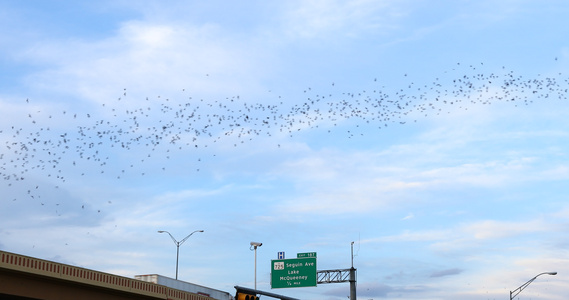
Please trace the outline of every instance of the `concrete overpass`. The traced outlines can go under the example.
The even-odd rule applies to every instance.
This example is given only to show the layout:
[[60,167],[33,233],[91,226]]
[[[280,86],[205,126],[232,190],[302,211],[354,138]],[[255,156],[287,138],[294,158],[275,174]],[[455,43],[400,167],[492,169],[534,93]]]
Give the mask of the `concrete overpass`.
[[146,300],[162,299],[169,300],[215,300],[213,298],[171,288],[161,285],[73,266],[2,251],[0,251],[0,299],[17,300],[31,299],[36,300],[97,300],[101,299],[110,300],[131,300],[135,299]]

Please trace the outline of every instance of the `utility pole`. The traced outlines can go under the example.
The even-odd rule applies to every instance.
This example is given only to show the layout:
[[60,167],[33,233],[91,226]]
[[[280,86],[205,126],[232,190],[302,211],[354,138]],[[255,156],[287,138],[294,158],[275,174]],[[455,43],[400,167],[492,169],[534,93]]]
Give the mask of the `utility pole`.
[[351,268],[347,269],[323,270],[317,271],[317,284],[334,283],[350,282],[350,294],[349,299],[356,300],[356,290],[357,278],[356,273],[357,269],[353,265],[353,246],[354,242],[351,242]]
[[356,269],[354,268],[353,261],[353,247],[354,243],[352,240],[351,245],[351,260],[350,279],[349,278],[350,286],[350,300],[356,300],[356,285],[357,281],[356,276]]

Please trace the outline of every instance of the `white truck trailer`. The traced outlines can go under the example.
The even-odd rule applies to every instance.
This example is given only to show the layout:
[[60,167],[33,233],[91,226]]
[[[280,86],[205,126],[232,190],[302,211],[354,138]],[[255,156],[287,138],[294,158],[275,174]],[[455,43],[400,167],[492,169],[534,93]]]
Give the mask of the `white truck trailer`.
[[143,281],[157,284],[180,290],[198,294],[208,296],[215,299],[222,300],[234,300],[233,296],[227,292],[222,291],[187,282],[178,280],[164,276],[156,274],[151,274],[147,275],[135,275],[135,279]]

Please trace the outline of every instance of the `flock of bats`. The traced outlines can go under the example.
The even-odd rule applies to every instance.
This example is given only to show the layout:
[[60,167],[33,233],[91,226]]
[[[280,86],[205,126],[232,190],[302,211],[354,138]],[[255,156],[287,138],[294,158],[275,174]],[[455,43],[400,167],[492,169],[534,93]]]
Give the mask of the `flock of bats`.
[[[128,174],[146,175],[138,166],[154,159],[168,159],[177,151],[214,151],[212,146],[216,143],[234,147],[261,136],[268,139],[278,136],[290,136],[301,132],[318,128],[322,134],[330,133],[347,121],[366,126],[360,134],[377,134],[370,131],[394,125],[399,126],[418,119],[469,108],[475,105],[490,105],[496,102],[508,102],[515,106],[551,100],[566,101],[569,79],[561,75],[525,77],[503,67],[493,72],[482,71],[484,64],[463,66],[458,63],[457,71],[452,71],[425,84],[411,82],[405,73],[400,82],[409,82],[397,88],[385,86],[380,78],[371,78],[364,89],[346,92],[336,83],[331,83],[323,92],[309,87],[297,93],[302,97],[273,96],[268,100],[250,101],[244,97],[234,96],[221,99],[194,99],[184,90],[182,99],[171,99],[159,96],[131,99],[126,88],[120,92],[120,97],[106,102],[92,111],[42,111],[34,99],[22,99],[27,114],[18,116],[19,123],[0,129],[3,142],[0,146],[0,176],[4,182],[4,190],[16,185],[26,187],[18,196],[1,201],[33,200],[43,205],[41,188],[33,178],[41,177],[54,186],[64,184],[70,177],[77,181],[86,174],[97,172],[107,177],[119,180]],[[118,160],[123,168],[113,167]],[[161,172],[169,172],[163,166]],[[275,138],[275,144],[282,143]]]

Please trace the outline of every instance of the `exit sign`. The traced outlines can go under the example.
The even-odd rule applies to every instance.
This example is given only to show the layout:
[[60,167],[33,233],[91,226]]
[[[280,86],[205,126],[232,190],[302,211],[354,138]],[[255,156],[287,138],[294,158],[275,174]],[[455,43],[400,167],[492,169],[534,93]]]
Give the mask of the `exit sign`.
[[297,258],[302,258],[315,257],[313,258],[317,257],[316,252],[309,252],[305,253],[297,253]]
[[311,257],[307,258],[285,259],[271,260],[271,288],[283,288],[306,287],[313,287],[317,286],[317,278],[316,257]]

